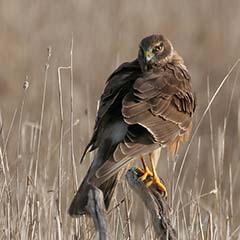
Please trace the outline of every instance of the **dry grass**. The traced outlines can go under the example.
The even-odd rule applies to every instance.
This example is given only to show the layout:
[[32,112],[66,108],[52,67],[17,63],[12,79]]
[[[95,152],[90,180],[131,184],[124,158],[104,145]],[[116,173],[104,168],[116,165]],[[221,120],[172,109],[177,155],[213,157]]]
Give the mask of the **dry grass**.
[[[202,1],[198,4],[189,0],[163,2],[159,1],[130,1],[122,1],[118,3],[110,0],[103,3],[91,1],[69,1],[67,6],[63,0],[56,4],[43,1],[36,3],[26,0],[20,2],[3,0],[0,4],[0,19],[2,26],[0,42],[0,121],[1,125],[0,156],[0,239],[94,239],[93,223],[88,218],[72,219],[67,215],[67,209],[75,190],[82,179],[93,156],[89,155],[83,165],[79,165],[80,155],[91,134],[94,120],[97,102],[106,77],[121,62],[135,58],[137,43],[144,35],[160,31],[169,37],[185,60],[191,74],[198,99],[198,107],[196,115],[191,143],[182,146],[177,159],[171,159],[164,151],[158,165],[159,174],[167,181],[169,192],[169,203],[172,209],[171,218],[180,239],[240,239],[240,193],[238,184],[240,180],[240,155],[239,142],[240,136],[239,67],[231,68],[240,54],[239,48],[240,30],[235,25],[239,20],[240,3],[232,0],[231,5],[224,1]],[[118,193],[114,199],[109,214],[110,228],[114,239],[154,239],[154,234],[149,215],[137,197],[131,191],[124,180],[118,186]]]

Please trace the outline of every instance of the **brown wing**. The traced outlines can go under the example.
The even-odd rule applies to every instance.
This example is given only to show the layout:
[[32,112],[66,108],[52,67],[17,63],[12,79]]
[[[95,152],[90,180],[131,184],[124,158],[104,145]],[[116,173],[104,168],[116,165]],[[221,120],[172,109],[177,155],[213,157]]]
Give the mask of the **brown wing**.
[[165,71],[159,71],[154,73],[150,73],[136,80],[133,87],[134,91],[130,93],[124,98],[122,111],[125,121],[129,124],[139,124],[148,130],[152,135],[154,140],[159,143],[164,144],[171,142],[178,136],[186,132],[190,126],[192,119],[192,115],[195,109],[195,98],[191,88],[190,78],[186,71],[182,68],[173,66],[168,64]]
[[173,152],[176,152],[180,141],[185,138],[191,126],[192,119],[192,115],[195,110],[195,97],[192,91],[189,75],[185,69],[168,64],[163,71],[159,70],[144,74],[134,82],[132,90],[124,98],[122,104],[122,114],[126,123],[129,124],[128,132],[124,140],[117,146],[113,156],[104,163],[96,172],[92,180],[93,183],[100,184],[120,170],[130,159],[145,153],[150,152],[159,147],[159,145],[165,144],[169,145]]
[[[132,61],[124,63],[117,68],[110,76],[106,82],[106,85],[100,99],[99,107],[95,123],[94,131],[91,139],[86,147],[82,156],[81,161],[82,162],[87,152],[96,149],[98,145],[100,137],[105,125],[109,119],[109,111],[113,106],[116,110],[119,107],[116,105],[121,105],[122,98],[120,95],[124,93],[126,89],[129,89],[132,85],[135,79],[139,76],[141,72],[139,64],[137,60]],[[117,102],[118,97],[120,100],[120,102]],[[121,106],[120,106],[119,110],[121,111]]]

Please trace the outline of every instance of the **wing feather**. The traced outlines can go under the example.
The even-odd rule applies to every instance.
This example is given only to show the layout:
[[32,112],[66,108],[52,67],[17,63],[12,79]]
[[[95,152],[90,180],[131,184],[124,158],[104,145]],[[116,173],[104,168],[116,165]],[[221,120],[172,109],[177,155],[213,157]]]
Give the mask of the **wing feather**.
[[[157,71],[145,74],[139,77],[134,83],[131,90],[123,97],[122,104],[122,115],[124,120],[129,126],[128,132],[124,140],[117,145],[112,157],[105,161],[101,167],[96,172],[91,181],[95,184],[100,184],[110,177],[117,173],[123,166],[136,156],[150,152],[154,150],[163,144],[167,144],[170,150],[175,154],[179,146],[180,142],[187,138],[189,129],[191,128],[192,119],[192,115],[195,110],[195,97],[192,90],[189,76],[184,68],[171,66],[167,67],[162,71]],[[134,132],[130,130],[137,126]]]
[[121,93],[126,88],[130,88],[136,78],[140,74],[140,69],[138,61],[134,60],[133,62],[128,62],[124,63],[117,68],[110,76],[107,80],[104,90],[101,96],[99,107],[96,118],[93,134],[82,155],[80,162],[82,162],[87,152],[95,149],[98,147],[99,143],[100,136],[108,121],[109,117],[109,111],[113,106],[116,102],[117,99]]
[[152,135],[154,140],[161,143],[173,142],[178,136],[182,136],[190,129],[192,120],[192,115],[195,110],[195,98],[191,88],[190,78],[184,67],[175,66],[168,64],[164,71],[160,71],[152,73],[149,73],[136,80],[133,87],[133,91],[126,96],[123,101],[122,113],[126,122],[131,125],[134,124],[139,124],[148,130]]

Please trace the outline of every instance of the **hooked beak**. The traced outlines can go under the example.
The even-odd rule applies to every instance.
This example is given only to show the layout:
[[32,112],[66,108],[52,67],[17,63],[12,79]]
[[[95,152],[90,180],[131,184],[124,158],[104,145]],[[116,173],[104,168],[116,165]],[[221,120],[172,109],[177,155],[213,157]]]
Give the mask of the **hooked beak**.
[[153,52],[151,51],[153,50],[146,50],[144,53],[145,59],[147,64],[150,60],[151,62],[151,60],[154,56]]
[[145,50],[140,44],[140,49],[139,54],[140,58],[139,58],[142,71],[146,71],[150,69],[151,65],[151,62],[154,56],[153,51],[152,53],[152,49],[149,49]]

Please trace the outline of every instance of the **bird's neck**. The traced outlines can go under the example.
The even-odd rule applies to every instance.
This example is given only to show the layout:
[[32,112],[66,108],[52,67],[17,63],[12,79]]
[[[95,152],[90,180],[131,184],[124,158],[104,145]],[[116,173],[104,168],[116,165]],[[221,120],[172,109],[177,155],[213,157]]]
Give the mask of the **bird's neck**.
[[172,65],[178,66],[182,68],[187,71],[187,67],[185,65],[182,57],[174,50],[172,53],[171,57],[168,59],[168,62],[174,64]]

